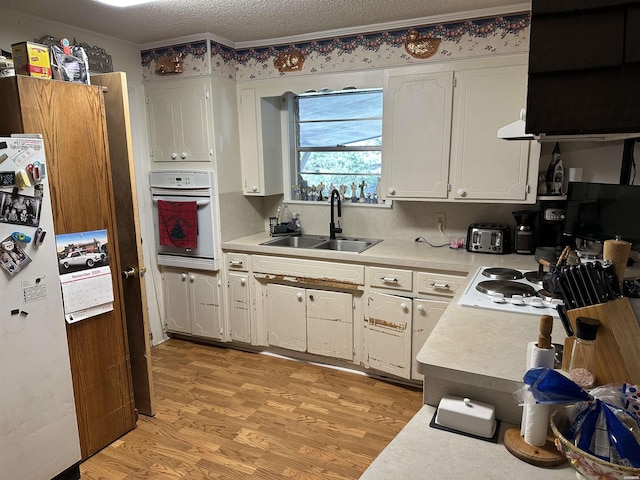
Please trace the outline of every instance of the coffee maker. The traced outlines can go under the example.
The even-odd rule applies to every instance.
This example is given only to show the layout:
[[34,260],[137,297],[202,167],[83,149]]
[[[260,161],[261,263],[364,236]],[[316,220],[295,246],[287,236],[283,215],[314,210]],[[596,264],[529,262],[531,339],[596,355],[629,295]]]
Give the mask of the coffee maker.
[[514,244],[514,249],[516,254],[525,254],[527,255],[534,254],[535,250],[535,242],[533,224],[534,219],[538,212],[536,211],[514,211],[512,214],[516,220],[516,224]]
[[536,239],[536,246],[555,247],[561,250],[563,246],[570,243],[570,239],[563,236],[566,210],[566,200],[544,200],[540,202],[540,211],[536,223],[535,233]]

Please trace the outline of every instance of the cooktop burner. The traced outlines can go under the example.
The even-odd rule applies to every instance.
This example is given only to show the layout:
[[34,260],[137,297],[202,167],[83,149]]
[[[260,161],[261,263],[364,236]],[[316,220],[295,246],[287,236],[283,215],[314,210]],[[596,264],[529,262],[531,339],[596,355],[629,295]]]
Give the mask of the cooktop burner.
[[531,283],[535,284],[539,286],[543,286],[543,281],[544,277],[548,275],[548,272],[529,271],[524,274],[524,278]]
[[554,300],[555,299],[562,299],[562,296],[558,294],[553,293],[543,288],[537,291],[537,295],[545,301],[550,302]]
[[489,280],[480,282],[475,288],[482,293],[490,295],[503,294],[505,298],[510,298],[514,295],[520,295],[523,297],[530,297],[536,295],[536,291],[532,286],[525,284],[507,280]]
[[512,269],[495,267],[497,268],[486,268],[482,270],[482,275],[489,278],[496,280],[518,280],[523,278],[522,272]]
[[522,313],[540,316],[546,314],[558,317],[556,306],[563,301],[550,293],[545,291],[539,283],[532,281],[538,272],[526,270],[518,270],[506,268],[480,267],[475,273],[458,301],[460,305],[517,313]]

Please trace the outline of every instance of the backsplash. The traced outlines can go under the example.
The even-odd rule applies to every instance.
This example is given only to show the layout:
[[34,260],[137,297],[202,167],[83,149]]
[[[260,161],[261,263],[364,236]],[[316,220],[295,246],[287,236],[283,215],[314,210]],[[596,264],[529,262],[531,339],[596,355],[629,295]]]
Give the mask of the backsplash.
[[[209,39],[141,51],[143,82],[156,81],[175,76],[155,74],[155,63],[160,56],[181,54],[184,67],[182,76],[212,75],[242,81],[258,79],[276,78],[287,75],[330,73],[456,59],[464,59],[499,54],[527,53],[529,43],[530,12],[463,20],[410,27],[418,31],[421,37],[442,39],[438,51],[428,59],[414,58],[405,51],[404,46],[409,28],[380,31],[287,44],[235,49]],[[273,63],[279,54],[289,50],[296,50],[304,55],[304,65],[301,71],[280,73]]]

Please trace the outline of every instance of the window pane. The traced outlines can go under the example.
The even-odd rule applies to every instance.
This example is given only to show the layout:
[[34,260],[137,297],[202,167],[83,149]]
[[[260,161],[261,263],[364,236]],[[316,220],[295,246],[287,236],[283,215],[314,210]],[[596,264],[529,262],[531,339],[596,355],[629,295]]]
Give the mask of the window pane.
[[373,139],[378,139],[376,145],[381,145],[382,120],[345,120],[339,121],[304,123],[299,124],[299,147],[334,147],[340,145],[349,145]]
[[313,174],[324,173],[349,174],[361,174],[380,175],[381,171],[381,152],[377,151],[347,151],[345,152],[304,152],[300,154],[300,165],[299,169],[300,173],[309,173]]
[[300,122],[323,120],[358,119],[373,118],[380,118],[382,115],[382,91],[378,90],[371,91],[351,92],[331,94],[324,94],[298,97],[298,118]]

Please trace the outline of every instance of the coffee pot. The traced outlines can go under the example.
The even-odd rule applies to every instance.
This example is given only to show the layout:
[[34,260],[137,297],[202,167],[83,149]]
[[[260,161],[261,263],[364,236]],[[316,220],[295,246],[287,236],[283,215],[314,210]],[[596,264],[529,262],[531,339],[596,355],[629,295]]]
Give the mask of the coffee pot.
[[533,220],[538,212],[532,211],[526,211],[521,211],[511,212],[516,221],[516,225],[514,245],[516,254],[524,254],[529,255],[535,253],[535,249],[534,232],[532,226]]

